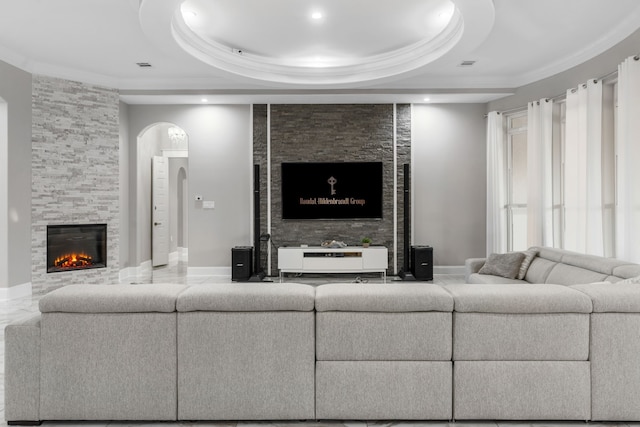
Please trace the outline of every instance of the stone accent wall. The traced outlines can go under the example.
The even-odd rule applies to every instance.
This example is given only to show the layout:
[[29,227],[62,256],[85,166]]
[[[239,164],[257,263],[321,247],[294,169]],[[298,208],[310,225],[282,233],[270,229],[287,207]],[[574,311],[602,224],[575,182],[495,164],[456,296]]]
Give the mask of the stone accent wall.
[[[365,236],[371,237],[374,244],[386,246],[389,250],[389,273],[393,273],[394,209],[393,193],[394,189],[393,128],[393,104],[342,105],[271,105],[271,196],[272,240],[278,246],[306,244],[318,245],[325,240],[341,240],[350,245],[360,245],[361,238]],[[378,161],[383,163],[383,220],[305,221],[282,220],[281,201],[281,163],[286,162],[337,162]],[[410,130],[411,118],[409,105],[398,106],[397,114],[398,174],[399,209],[402,202],[402,164],[410,162]],[[254,106],[254,163],[266,164],[266,110],[261,106]],[[399,266],[402,266],[402,216],[398,225]],[[264,190],[261,194],[262,203],[266,202],[266,174],[261,173]],[[272,273],[277,272],[277,251],[272,254]],[[261,212],[263,228],[266,229],[266,209]]]
[[[32,137],[32,283],[34,292],[40,292],[64,285],[75,284],[117,283],[119,270],[119,96],[116,90],[66,80],[34,75],[32,99],[33,120]],[[79,224],[86,223],[107,223],[107,268],[52,273],[46,273],[46,225]]]

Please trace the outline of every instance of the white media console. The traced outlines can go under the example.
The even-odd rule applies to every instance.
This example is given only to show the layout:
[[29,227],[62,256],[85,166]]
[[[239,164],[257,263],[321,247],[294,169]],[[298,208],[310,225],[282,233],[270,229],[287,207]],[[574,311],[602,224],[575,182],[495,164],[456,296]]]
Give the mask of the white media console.
[[282,282],[284,273],[359,273],[376,272],[381,273],[384,282],[386,283],[386,271],[388,267],[388,251],[386,247],[376,246],[366,248],[357,246],[334,248],[314,246],[312,247],[284,247],[278,248],[278,267],[280,274],[280,281]]

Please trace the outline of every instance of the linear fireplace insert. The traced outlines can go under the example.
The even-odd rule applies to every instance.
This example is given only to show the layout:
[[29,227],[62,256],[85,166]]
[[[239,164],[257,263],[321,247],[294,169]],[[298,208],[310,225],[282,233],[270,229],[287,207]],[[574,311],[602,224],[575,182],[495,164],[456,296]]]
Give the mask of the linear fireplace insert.
[[103,268],[107,266],[107,224],[77,224],[72,225],[47,225],[47,273],[98,268]]

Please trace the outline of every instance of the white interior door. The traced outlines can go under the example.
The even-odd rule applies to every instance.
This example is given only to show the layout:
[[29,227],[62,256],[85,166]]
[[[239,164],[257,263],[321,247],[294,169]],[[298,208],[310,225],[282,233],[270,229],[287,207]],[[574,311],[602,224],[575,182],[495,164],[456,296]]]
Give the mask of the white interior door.
[[168,159],[160,156],[154,156],[152,166],[152,263],[154,267],[168,264],[169,256],[169,204]]

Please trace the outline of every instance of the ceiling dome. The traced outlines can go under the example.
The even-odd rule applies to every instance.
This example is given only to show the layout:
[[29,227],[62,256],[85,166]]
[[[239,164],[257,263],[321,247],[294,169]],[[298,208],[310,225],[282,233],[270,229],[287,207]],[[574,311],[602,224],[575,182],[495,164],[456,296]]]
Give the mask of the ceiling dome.
[[[312,4],[296,0],[279,0],[268,2],[261,0],[244,0],[242,9],[232,0],[144,0],[139,8],[142,27],[150,38],[178,48],[212,67],[245,78],[266,82],[299,85],[340,85],[381,80],[418,70],[458,48],[474,46],[485,38],[493,24],[492,0],[402,0],[394,2],[363,0],[320,0]],[[474,19],[464,19],[472,15]]]

